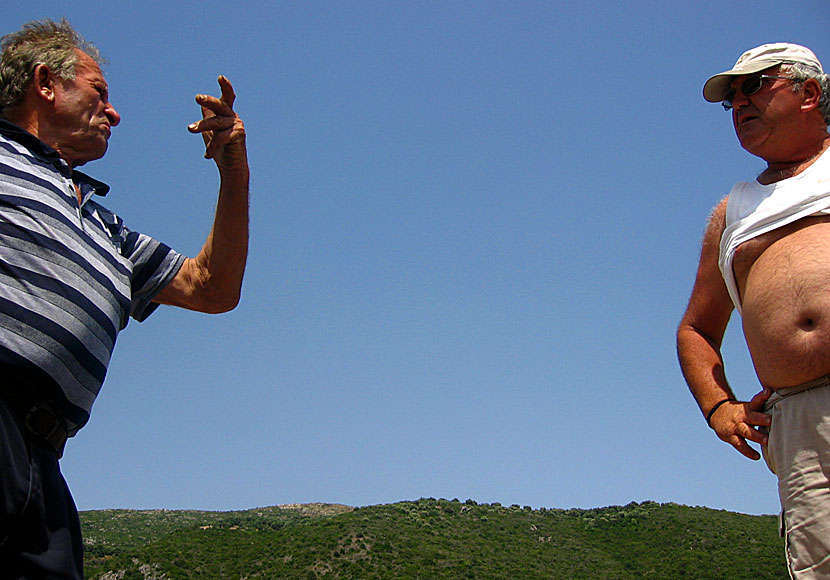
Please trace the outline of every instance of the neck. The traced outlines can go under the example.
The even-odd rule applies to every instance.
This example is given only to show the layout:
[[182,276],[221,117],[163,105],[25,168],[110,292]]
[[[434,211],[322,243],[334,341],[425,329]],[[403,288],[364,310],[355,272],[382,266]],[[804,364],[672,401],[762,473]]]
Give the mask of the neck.
[[10,122],[15,124],[33,135],[39,138],[38,131],[37,117],[33,113],[25,111],[21,111],[19,106],[15,108],[10,108],[3,111],[3,118]]
[[814,163],[830,146],[830,133],[818,145],[807,152],[800,155],[795,159],[784,161],[768,161],[768,168],[758,177],[758,181],[763,184],[769,184],[793,177],[801,173]]

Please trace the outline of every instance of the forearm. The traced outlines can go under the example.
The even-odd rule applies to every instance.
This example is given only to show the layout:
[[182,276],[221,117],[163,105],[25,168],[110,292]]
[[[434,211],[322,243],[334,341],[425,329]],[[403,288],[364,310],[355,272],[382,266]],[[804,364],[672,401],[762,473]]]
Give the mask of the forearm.
[[195,259],[205,283],[205,294],[215,306],[225,311],[233,308],[238,304],[247,259],[249,232],[249,171],[246,163],[243,168],[232,171],[222,171],[220,189],[213,226],[204,246]]
[[734,399],[734,395],[727,381],[722,358],[719,346],[695,328],[681,324],[677,334],[677,351],[681,369],[687,384],[704,417],[721,401],[725,399]]

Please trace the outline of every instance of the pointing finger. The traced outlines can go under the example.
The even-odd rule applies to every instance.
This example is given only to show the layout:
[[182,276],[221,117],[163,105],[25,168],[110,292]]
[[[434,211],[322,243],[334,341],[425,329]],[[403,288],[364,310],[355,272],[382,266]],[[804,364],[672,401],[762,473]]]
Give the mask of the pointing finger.
[[232,85],[230,81],[224,75],[220,75],[217,80],[220,86],[222,97],[222,101],[232,108],[235,101],[236,96]]

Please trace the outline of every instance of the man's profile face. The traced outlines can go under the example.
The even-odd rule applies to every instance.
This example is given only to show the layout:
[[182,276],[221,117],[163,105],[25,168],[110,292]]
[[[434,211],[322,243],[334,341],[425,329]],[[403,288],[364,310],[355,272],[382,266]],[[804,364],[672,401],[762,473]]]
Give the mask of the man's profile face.
[[755,74],[737,77],[732,82],[731,87],[735,92],[732,102],[733,106],[732,113],[733,126],[743,148],[754,155],[767,159],[776,152],[778,147],[786,144],[783,140],[792,137],[788,131],[800,109],[800,93],[792,91],[792,81],[777,79],[766,79],[756,93],[746,97],[741,89],[742,83],[752,76],[764,75],[775,76],[789,76],[779,71],[781,67],[777,66]]
[[120,122],[120,116],[109,102],[108,86],[99,65],[89,56],[78,49],[78,60],[76,66],[74,79],[62,79],[56,77],[54,117],[50,128],[54,141],[52,145],[69,164],[74,167],[102,157],[106,152],[111,128]]

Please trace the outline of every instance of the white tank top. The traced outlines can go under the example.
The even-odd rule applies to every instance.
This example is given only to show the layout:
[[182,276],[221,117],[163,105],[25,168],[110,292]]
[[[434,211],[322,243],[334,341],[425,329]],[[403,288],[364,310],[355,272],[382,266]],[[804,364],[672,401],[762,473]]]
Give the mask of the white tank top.
[[741,312],[740,298],[732,267],[735,251],[740,244],[757,236],[811,215],[830,212],[830,150],[823,153],[813,164],[797,175],[773,184],[763,185],[757,181],[736,183],[728,197],[726,213],[726,226],[720,242],[719,266],[728,290],[736,309]]

